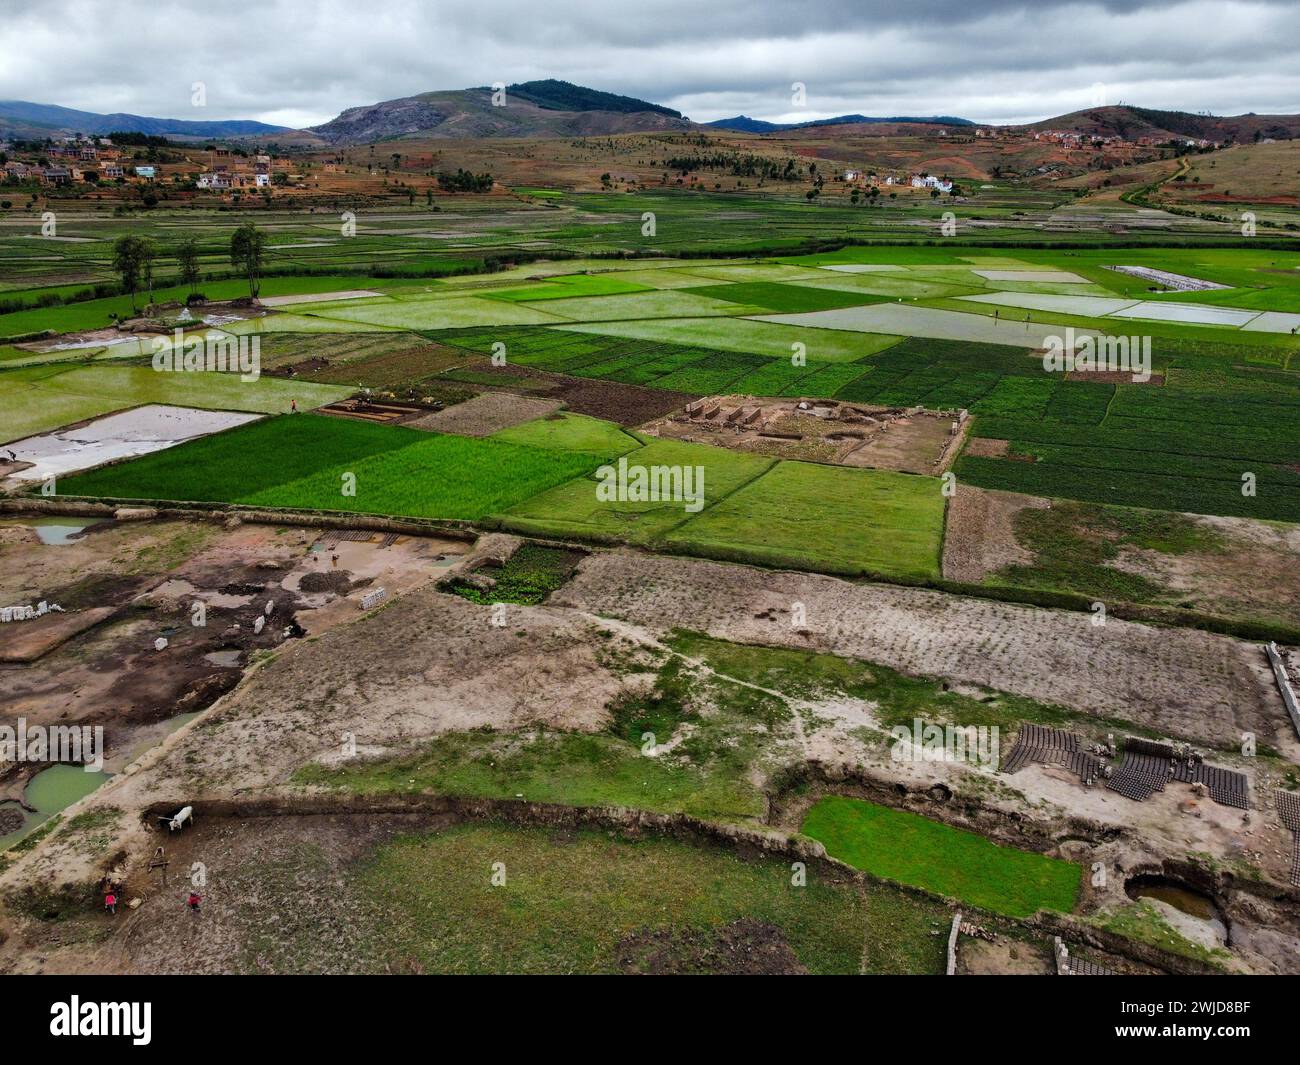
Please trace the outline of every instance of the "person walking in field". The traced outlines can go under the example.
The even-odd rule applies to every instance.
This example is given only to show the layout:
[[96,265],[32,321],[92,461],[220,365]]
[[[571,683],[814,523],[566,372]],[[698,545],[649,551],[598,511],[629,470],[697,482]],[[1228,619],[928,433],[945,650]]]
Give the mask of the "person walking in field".
[[191,891],[188,895],[186,903],[190,911],[194,916],[198,916],[200,911],[201,897],[195,892]]
[[291,400],[291,408],[290,413],[298,413],[297,407],[296,398]]
[[115,915],[117,902],[117,896],[111,891],[105,895],[105,908],[111,915]]

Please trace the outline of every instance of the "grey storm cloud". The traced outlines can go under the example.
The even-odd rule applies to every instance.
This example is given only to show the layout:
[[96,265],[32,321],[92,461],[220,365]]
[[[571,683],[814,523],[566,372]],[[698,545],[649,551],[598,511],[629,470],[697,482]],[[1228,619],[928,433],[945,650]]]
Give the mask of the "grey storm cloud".
[[[399,0],[181,0],[169,3],[0,0],[0,99],[20,99],[103,112],[118,111],[178,118],[251,118],[297,126],[325,121],[345,108],[425,91],[552,77],[665,103],[702,122],[735,113],[791,121],[841,113],[957,115],[983,121],[1029,121],[1103,102],[1220,113],[1300,112],[1300,53],[1294,48],[1296,9],[1292,0],[1116,0],[1104,2],[910,0],[905,4],[855,0],[648,0],[640,5],[589,0],[488,0],[474,4]],[[200,113],[192,104],[194,82],[203,82],[207,102]],[[791,101],[795,81],[807,86],[802,107]]]

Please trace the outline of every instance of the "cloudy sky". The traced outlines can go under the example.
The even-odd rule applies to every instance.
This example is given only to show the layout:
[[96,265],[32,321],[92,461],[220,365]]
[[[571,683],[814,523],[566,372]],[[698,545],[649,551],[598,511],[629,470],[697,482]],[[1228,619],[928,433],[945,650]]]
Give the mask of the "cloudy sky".
[[[1227,114],[1300,112],[1300,57],[1296,0],[1103,0],[1096,2],[969,0],[493,0],[149,0],[0,0],[0,97],[107,112],[199,119],[250,118],[294,127],[323,122],[347,107],[438,89],[553,77],[667,104],[700,121],[739,114],[791,122],[852,112],[874,115],[954,115],[993,123],[1035,120],[1105,102]],[[206,86],[206,106],[191,104],[193,83]],[[802,108],[791,102],[794,82],[807,86]]]

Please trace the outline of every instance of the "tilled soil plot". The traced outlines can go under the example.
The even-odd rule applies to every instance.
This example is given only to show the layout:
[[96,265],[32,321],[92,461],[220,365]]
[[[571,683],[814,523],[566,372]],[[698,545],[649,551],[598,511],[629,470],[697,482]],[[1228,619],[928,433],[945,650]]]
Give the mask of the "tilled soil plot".
[[563,405],[557,400],[526,397],[504,392],[487,392],[445,410],[423,416],[405,424],[410,428],[478,437],[487,436],[515,425],[551,414]]
[[976,583],[1007,566],[1032,564],[1036,558],[1033,553],[1019,545],[1015,532],[1015,518],[1024,508],[1045,509],[1051,505],[1048,499],[1023,494],[982,489],[959,483],[955,494],[948,504],[942,566],[945,579]]
[[473,363],[474,370],[502,378],[502,388],[510,389],[510,378],[527,378],[545,387],[545,398],[561,401],[569,411],[616,422],[624,426],[636,426],[681,408],[699,396],[692,394],[626,384],[608,380],[575,377],[515,364],[504,367],[493,367],[487,359]]
[[[908,673],[943,677],[1002,690],[1096,715],[1130,720],[1162,733],[1227,747],[1239,745],[1243,731],[1255,733],[1262,741],[1292,747],[1295,741],[1264,657],[1255,644],[1189,629],[1160,629],[1114,619],[1095,626],[1090,615],[961,597],[932,591],[873,584],[856,584],[834,578],[616,551],[593,554],[580,567],[573,581],[552,596],[549,604],[627,620],[656,630],[691,629],[731,641],[806,648],[877,662]],[[807,613],[804,630],[791,625],[796,603]]]

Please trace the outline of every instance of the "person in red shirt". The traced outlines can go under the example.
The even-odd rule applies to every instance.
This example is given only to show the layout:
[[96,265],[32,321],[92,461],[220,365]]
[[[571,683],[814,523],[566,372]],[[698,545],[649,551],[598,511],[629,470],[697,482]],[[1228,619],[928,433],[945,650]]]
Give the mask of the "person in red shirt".
[[115,894],[110,891],[105,895],[105,906],[108,911],[111,914],[115,915],[116,910],[117,898]]
[[192,891],[188,894],[187,904],[191,912],[196,915],[199,913],[201,898],[197,893]]

